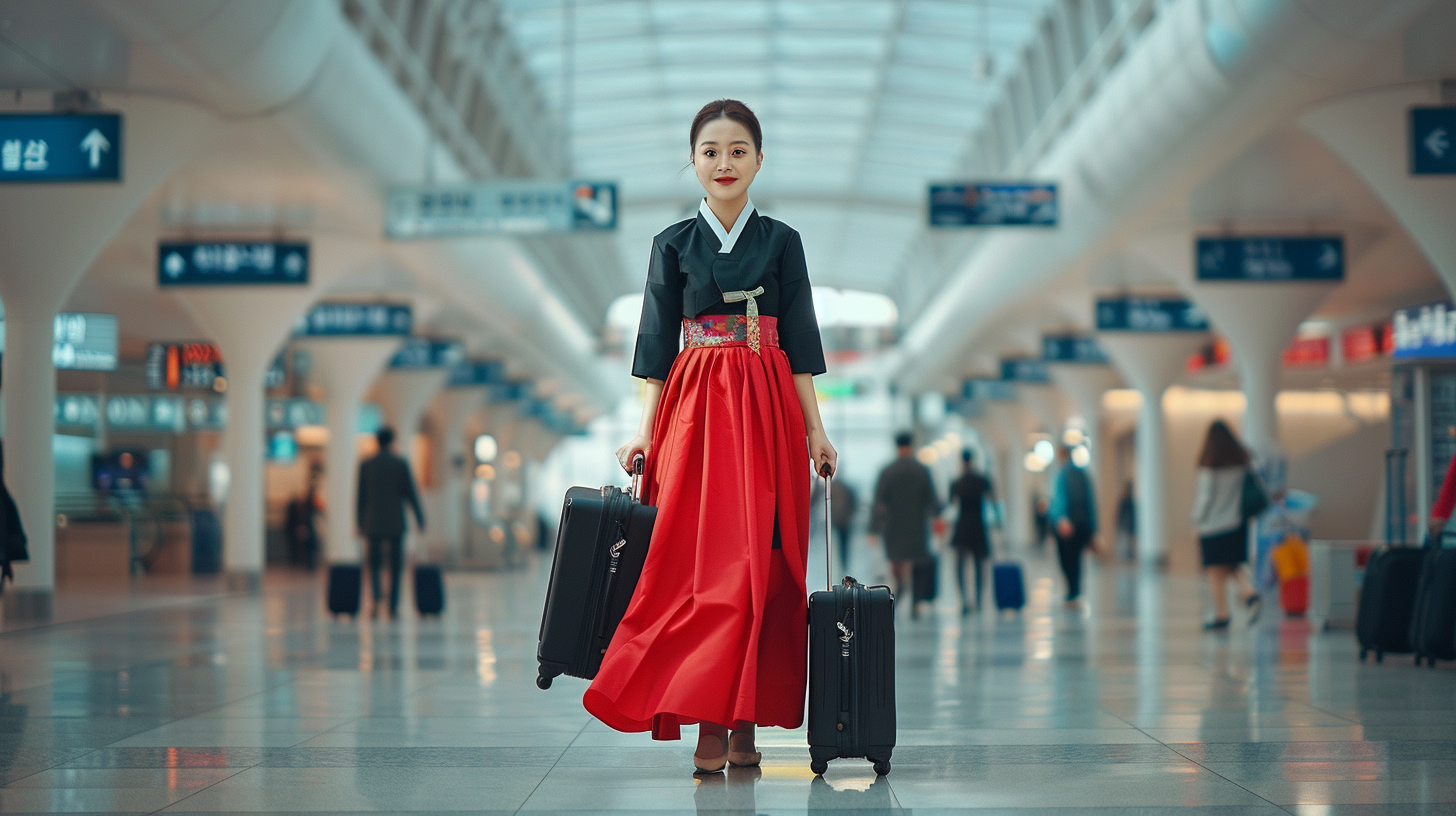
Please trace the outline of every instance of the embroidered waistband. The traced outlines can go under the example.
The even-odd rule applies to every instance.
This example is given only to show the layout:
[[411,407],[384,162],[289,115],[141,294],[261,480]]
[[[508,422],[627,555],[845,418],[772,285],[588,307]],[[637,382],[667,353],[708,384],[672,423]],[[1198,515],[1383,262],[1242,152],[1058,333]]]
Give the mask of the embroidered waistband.
[[768,316],[758,316],[755,321],[744,315],[706,315],[696,318],[684,319],[683,323],[686,348],[695,348],[733,344],[750,346],[750,327],[757,324],[760,343],[765,346],[778,347],[777,318]]

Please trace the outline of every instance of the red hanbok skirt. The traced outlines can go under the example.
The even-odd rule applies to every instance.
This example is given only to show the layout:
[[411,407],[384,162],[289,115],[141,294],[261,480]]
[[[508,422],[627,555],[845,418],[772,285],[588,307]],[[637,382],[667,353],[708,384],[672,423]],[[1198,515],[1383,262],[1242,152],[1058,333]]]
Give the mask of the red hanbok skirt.
[[786,355],[777,345],[776,320],[760,316],[761,352],[754,352],[744,338],[747,317],[716,316],[687,321],[688,346],[674,362],[660,399],[645,476],[644,501],[659,508],[650,548],[634,597],[583,700],[586,710],[614,729],[631,732],[652,731],[655,739],[679,739],[679,725],[705,721],[730,726],[746,723],[794,728],[803,722],[806,679],[806,582],[809,492],[809,467],[805,426]]

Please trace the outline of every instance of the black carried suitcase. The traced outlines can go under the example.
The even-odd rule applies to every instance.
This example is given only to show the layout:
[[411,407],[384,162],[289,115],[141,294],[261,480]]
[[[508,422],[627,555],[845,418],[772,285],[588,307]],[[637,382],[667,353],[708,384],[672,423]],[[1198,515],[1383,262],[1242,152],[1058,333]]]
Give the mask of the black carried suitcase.
[[595,678],[612,637],[627,608],[643,568],[657,509],[638,502],[638,487],[644,461],[640,454],[635,460],[632,492],[614,486],[569,488],[565,498],[538,643],[538,688],[549,689],[554,677],[562,674],[587,679]]
[[331,614],[357,616],[360,610],[362,590],[362,568],[358,565],[334,565],[329,568],[327,587],[327,608]]
[[1456,660],[1456,549],[1448,549],[1433,541],[1425,549],[1410,623],[1410,644],[1418,666],[1423,660],[1434,668],[1437,660]]
[[915,602],[927,601],[932,602],[938,597],[938,569],[939,561],[937,555],[931,554],[927,559],[915,562],[912,567],[912,584],[913,598]]
[[[847,575],[840,584],[809,596],[809,642],[808,739],[813,773],[824,774],[829,760],[837,758],[867,758],[879,776],[889,774],[897,734],[894,681],[894,598],[887,586],[865,587]],[[831,487],[825,466],[825,519],[832,517],[829,511]],[[828,535],[826,530],[826,583],[830,583],[828,563]]]
[[423,616],[438,616],[442,614],[444,605],[444,594],[443,573],[438,565],[416,565],[413,574],[414,599],[418,613]]

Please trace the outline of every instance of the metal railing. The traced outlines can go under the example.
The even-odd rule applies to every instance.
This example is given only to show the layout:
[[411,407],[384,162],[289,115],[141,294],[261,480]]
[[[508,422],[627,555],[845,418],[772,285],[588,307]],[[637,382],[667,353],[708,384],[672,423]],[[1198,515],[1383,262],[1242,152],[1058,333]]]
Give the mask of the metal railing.
[[206,497],[171,493],[146,493],[135,491],[95,492],[57,494],[55,501],[55,523],[58,529],[65,529],[77,524],[122,525],[128,549],[129,572],[133,575],[145,575],[153,569],[168,543],[177,541],[176,535],[169,536],[169,526],[174,533],[176,525],[186,525],[187,533],[183,540],[190,542],[193,510],[212,507],[212,501]]

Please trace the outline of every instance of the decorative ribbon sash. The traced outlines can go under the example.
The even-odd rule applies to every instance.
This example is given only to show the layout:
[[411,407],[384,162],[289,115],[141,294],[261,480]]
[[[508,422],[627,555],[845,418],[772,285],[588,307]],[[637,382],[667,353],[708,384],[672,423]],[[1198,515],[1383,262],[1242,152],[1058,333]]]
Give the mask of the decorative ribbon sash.
[[746,300],[748,324],[747,331],[747,341],[751,349],[756,353],[760,353],[761,334],[759,323],[759,312],[755,298],[765,293],[764,287],[760,286],[752,290],[745,291],[741,290],[723,293],[724,303],[734,303]]

